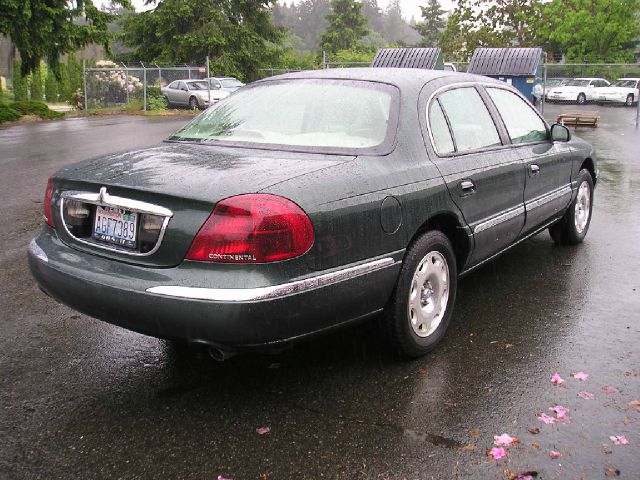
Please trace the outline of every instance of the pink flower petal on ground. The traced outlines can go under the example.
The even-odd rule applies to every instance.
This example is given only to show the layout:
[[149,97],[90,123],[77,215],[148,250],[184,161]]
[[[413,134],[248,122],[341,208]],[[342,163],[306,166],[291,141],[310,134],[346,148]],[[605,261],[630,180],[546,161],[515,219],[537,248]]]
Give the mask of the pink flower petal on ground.
[[601,388],[601,390],[602,392],[610,394],[611,393],[619,393],[619,391],[617,388],[610,386],[605,386]]
[[578,380],[583,381],[587,380],[587,379],[589,375],[584,372],[581,371],[574,374],[573,375],[574,378]]
[[594,394],[585,391],[581,391],[576,395],[586,400],[593,400],[594,398]]
[[562,454],[558,451],[553,450],[551,451],[550,452],[550,457],[553,459],[559,458],[561,455]]
[[506,456],[506,452],[504,448],[500,447],[495,447],[491,449],[490,449],[488,453],[488,454],[492,459],[497,460],[502,458]]
[[629,443],[629,441],[623,436],[609,436],[610,440],[616,445],[628,445]]
[[563,407],[558,405],[549,409],[552,411],[557,414],[556,415],[557,420],[563,421],[568,420],[568,418],[567,414],[569,410]]
[[519,476],[514,479],[517,480],[535,480],[533,479],[535,478],[530,475],[517,475]]
[[560,376],[558,373],[555,373],[550,379],[551,383],[557,384],[561,384],[565,382]]
[[544,413],[541,414],[541,415],[537,417],[539,420],[548,425],[551,424],[555,424],[556,422],[556,418],[550,416]]
[[262,435],[266,434],[270,432],[270,427],[261,427],[256,429],[256,433],[260,435]]
[[231,480],[233,479],[226,478],[221,475],[220,474],[217,478],[217,480]]
[[495,445],[499,446],[508,446],[506,447],[513,445],[513,444],[516,439],[512,437],[505,433],[501,434],[503,435],[498,436],[494,436],[494,441]]

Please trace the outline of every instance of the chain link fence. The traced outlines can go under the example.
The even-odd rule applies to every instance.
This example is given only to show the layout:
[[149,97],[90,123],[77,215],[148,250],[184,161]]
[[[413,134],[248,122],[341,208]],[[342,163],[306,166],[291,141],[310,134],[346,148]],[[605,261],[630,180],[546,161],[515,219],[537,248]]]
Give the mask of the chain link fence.
[[85,111],[89,109],[129,108],[133,110],[142,109],[146,111],[152,101],[162,101],[160,88],[176,80],[187,79],[201,79],[206,77],[207,68],[198,66],[178,66],[166,67],[145,65],[137,66],[116,65],[111,62],[100,62],[96,67],[83,67],[83,94]]

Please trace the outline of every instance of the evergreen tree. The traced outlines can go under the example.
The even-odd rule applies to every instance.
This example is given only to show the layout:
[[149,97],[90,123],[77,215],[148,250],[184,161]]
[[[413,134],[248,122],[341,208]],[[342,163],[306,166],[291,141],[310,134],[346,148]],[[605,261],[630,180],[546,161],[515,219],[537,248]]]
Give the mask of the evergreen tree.
[[420,6],[422,13],[423,21],[415,24],[414,28],[422,37],[420,44],[420,46],[429,47],[437,47],[439,44],[439,40],[446,25],[446,22],[443,16],[445,12],[441,7],[439,0],[428,0],[427,6]]
[[329,22],[329,26],[326,31],[322,34],[321,39],[322,48],[328,52],[334,54],[340,50],[349,50],[355,47],[358,41],[362,38],[367,35],[369,31],[366,27],[367,21],[362,12],[362,4],[353,0],[332,0],[331,3],[332,12],[326,17]]
[[[108,24],[114,17],[108,13],[100,11],[91,0],[0,0],[0,33],[9,36],[20,54],[22,74],[25,75],[35,70],[43,59],[47,59],[52,69],[58,76],[60,68],[59,59],[62,55],[82,48],[90,44],[102,44],[107,52],[110,52],[110,42],[112,35],[108,29]],[[115,0],[111,3],[131,7],[129,0]],[[81,17],[85,21],[77,21]]]
[[46,101],[50,103],[54,103],[58,101],[58,82],[54,74],[50,69],[47,73],[45,85],[45,93]]
[[12,83],[13,81],[13,87],[14,99],[16,102],[23,101],[28,99],[28,88],[27,79],[23,76],[21,66],[21,62],[18,60],[14,61],[13,76]]
[[402,12],[400,2],[399,0],[391,0],[388,6],[385,14],[384,35],[387,40],[392,43],[404,43],[404,28],[405,23],[402,17]]
[[279,46],[284,31],[273,24],[270,9],[275,0],[159,0],[155,10],[128,15],[123,19],[121,36],[125,45],[134,49],[128,56],[131,61],[141,60],[147,62],[182,63],[203,63],[207,55],[211,58],[211,66],[214,71],[250,80],[256,77],[258,69],[276,62],[281,50]]
[[30,96],[31,100],[39,102],[43,102],[43,86],[42,65],[38,65],[33,71],[31,75],[31,83]]

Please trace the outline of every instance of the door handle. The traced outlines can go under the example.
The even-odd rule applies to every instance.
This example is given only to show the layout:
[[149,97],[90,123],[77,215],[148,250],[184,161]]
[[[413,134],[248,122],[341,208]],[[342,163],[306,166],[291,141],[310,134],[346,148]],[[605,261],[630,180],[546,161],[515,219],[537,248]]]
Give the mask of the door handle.
[[459,183],[459,185],[463,195],[469,195],[475,193],[475,186],[473,182],[469,180],[464,180]]
[[530,170],[532,175],[536,175],[539,174],[540,168],[537,164],[531,164],[530,166]]

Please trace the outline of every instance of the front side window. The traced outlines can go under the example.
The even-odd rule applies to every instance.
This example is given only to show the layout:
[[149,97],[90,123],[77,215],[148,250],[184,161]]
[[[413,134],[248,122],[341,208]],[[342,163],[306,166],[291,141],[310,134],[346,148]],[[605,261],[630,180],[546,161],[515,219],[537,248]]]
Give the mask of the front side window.
[[487,108],[476,89],[472,87],[463,87],[444,92],[438,98],[441,106],[449,122],[458,152],[473,150],[501,145],[499,134]]
[[200,90],[207,90],[208,86],[206,81],[193,81],[195,82],[191,82],[187,83],[189,90],[195,91]]
[[244,86],[244,84],[238,80],[234,78],[229,78],[225,79],[221,79],[220,82],[224,88],[231,88],[240,87]]
[[489,94],[499,112],[506,127],[513,144],[527,143],[532,142],[543,141],[548,138],[547,129],[545,124],[526,101],[511,91],[495,88],[486,88]]
[[170,140],[213,142],[223,144],[249,144],[299,147],[304,150],[371,149],[392,142],[397,123],[398,95],[397,88],[384,84],[349,80],[307,79],[298,79],[260,83],[241,90],[217,104],[196,118],[172,136]]

